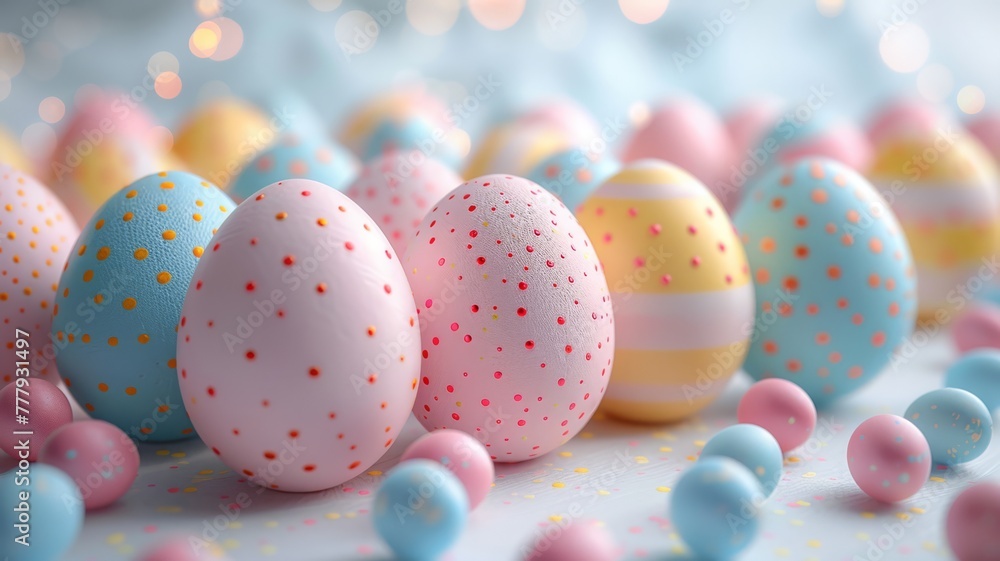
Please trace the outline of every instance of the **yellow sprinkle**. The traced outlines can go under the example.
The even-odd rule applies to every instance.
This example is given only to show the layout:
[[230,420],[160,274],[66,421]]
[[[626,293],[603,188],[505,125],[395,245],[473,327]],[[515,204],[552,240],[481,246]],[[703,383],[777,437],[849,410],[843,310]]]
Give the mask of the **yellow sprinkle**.
[[580,473],[582,474],[587,473],[589,472],[588,468],[583,467],[579,467],[574,470],[576,473]]
[[597,494],[601,496],[607,496],[611,494],[609,491],[601,489],[603,490],[597,490]]
[[819,540],[813,539],[811,539],[806,542],[809,547],[815,548],[819,548],[823,545],[822,544]]
[[781,515],[785,515],[786,513],[787,512],[783,509],[775,509],[772,511],[774,514]]
[[523,498],[528,499],[534,499],[535,497],[535,495],[533,494],[527,494],[523,496],[525,497]]
[[689,455],[685,458],[689,461],[696,461],[697,459],[697,457],[693,455]]
[[579,434],[579,438],[588,439],[592,438],[595,435],[591,432],[584,431],[586,432],[582,432]]
[[811,506],[811,503],[801,500],[796,501],[796,503],[798,506],[807,507]]
[[909,509],[911,513],[912,512],[916,514],[924,514],[926,511],[924,509],[917,507],[912,507]]
[[789,549],[784,547],[780,547],[775,550],[775,552],[778,556],[782,557],[786,557],[790,554],[790,550]]
[[550,521],[557,523],[562,521],[563,517],[559,515],[551,515],[549,518]]
[[187,487],[183,489],[184,494],[185,493],[192,493],[197,491],[197,488],[193,487]]
[[340,513],[335,512],[331,512],[324,515],[327,519],[336,520],[341,518],[341,517]]
[[379,470],[371,470],[367,472],[368,475],[373,476],[375,477],[380,476],[384,473],[383,472]]
[[811,472],[807,472],[802,475],[803,478],[812,478],[816,476],[817,475],[815,472],[809,471]]
[[178,458],[182,458],[186,457],[186,453],[184,452],[175,452],[171,454],[171,457]]
[[899,512],[895,514],[896,517],[904,521],[909,519],[910,515],[904,512]]
[[659,431],[652,434],[653,438],[669,440],[677,440],[671,433],[664,431]]
[[562,482],[558,481],[552,483],[552,487],[557,488],[564,488],[565,486],[566,485]]
[[860,541],[866,541],[870,538],[869,534],[868,534],[864,532],[860,532],[856,534],[856,538]]
[[938,548],[934,542],[926,541],[921,543],[921,547],[926,550],[929,551],[934,551]]
[[938,476],[933,476],[929,478],[931,482],[932,481],[937,482],[939,483],[947,481],[945,479]]
[[673,451],[673,449],[672,447],[664,446],[662,447],[660,447],[659,450],[661,452],[668,453]]
[[123,543],[125,539],[125,535],[122,533],[115,533],[108,536],[106,541],[110,545],[117,545]]
[[156,451],[156,455],[161,456],[166,456],[170,454],[169,450],[167,450],[163,449],[165,450],[160,450]]
[[353,512],[349,512],[344,515],[346,517],[344,518],[351,519],[356,518],[357,514]]
[[785,460],[789,463],[797,463],[801,461],[799,457],[795,456],[790,456]]
[[240,546],[240,542],[231,538],[226,540],[221,544],[224,549],[230,550],[238,548]]
[[276,553],[277,549],[274,545],[267,544],[261,547],[260,550],[261,554],[270,556]]
[[663,493],[667,493],[671,491],[670,487],[663,486],[659,486],[655,489],[659,492]]
[[703,440],[696,440],[693,442],[695,446],[700,448],[704,447],[706,442]]
[[875,518],[875,514],[871,512],[861,512],[861,516],[866,519],[871,519]]
[[214,470],[209,469],[205,469],[198,472],[199,475],[209,475],[215,472],[214,471]]
[[794,526],[798,526],[799,527],[804,526],[805,522],[803,520],[797,519],[792,519],[791,521],[790,519],[790,524]]
[[280,524],[276,521],[271,520],[273,521],[268,521],[264,523],[265,527],[272,528],[276,527]]
[[645,464],[649,462],[648,458],[644,456],[637,456],[633,459],[639,464]]
[[560,452],[559,455],[560,456],[564,458],[568,458],[572,457],[573,454],[572,453],[567,451],[562,451],[564,452]]

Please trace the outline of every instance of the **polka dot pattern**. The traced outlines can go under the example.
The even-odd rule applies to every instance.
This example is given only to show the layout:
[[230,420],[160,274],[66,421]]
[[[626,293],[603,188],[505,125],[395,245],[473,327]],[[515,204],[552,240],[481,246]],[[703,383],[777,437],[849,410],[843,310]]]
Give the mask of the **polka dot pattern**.
[[294,134],[286,134],[270,148],[264,151],[248,164],[229,189],[229,193],[238,201],[249,198],[262,188],[276,182],[292,178],[302,178],[314,180],[339,190],[344,190],[357,174],[358,164],[353,155],[341,146],[316,138],[304,137]]
[[[175,364],[178,325],[183,298],[198,261],[191,248],[206,246],[234,204],[221,190],[201,178],[184,172],[161,172],[141,179],[114,195],[84,228],[60,279],[52,332],[53,339],[63,347],[57,358],[60,371],[71,392],[92,417],[112,423],[139,440],[166,441],[192,437],[195,433],[181,403]],[[191,218],[196,212],[202,216],[201,221]]]

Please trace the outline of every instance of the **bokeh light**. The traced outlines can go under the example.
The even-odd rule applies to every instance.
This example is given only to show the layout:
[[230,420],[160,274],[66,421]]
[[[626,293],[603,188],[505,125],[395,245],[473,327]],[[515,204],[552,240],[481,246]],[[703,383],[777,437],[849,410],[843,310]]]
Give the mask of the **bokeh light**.
[[222,8],[222,0],[195,0],[195,8],[199,15],[205,18],[208,18],[219,14]]
[[192,34],[189,40],[189,50],[196,56],[200,58],[208,58],[214,54],[219,45],[222,35],[222,31],[219,26],[213,21],[205,21],[198,25]]
[[147,65],[147,71],[150,76],[154,78],[163,72],[170,72],[179,73],[179,61],[172,53],[164,51],[160,51],[151,56]]
[[212,20],[220,30],[220,38],[216,50],[208,57],[215,61],[224,61],[236,56],[242,47],[244,38],[241,26],[233,20],[225,17],[220,17]]
[[20,40],[16,35],[8,33],[0,33],[0,72],[3,72],[8,78],[12,78],[18,75],[23,67],[25,61],[24,52],[24,48]]
[[21,135],[21,145],[26,153],[38,156],[50,154],[55,147],[57,142],[57,134],[55,130],[51,125],[41,122],[35,122],[24,129]]
[[651,23],[659,19],[665,12],[669,4],[669,0],[619,0],[619,7],[626,18],[635,23],[642,24],[646,24]]
[[832,18],[840,14],[844,6],[844,0],[816,0],[816,6],[821,15]]
[[0,71],[0,101],[4,100],[8,97],[11,92],[12,87],[12,83],[11,79],[7,73],[1,70]]
[[476,21],[488,29],[497,31],[509,28],[519,20],[525,10],[526,0],[469,0],[469,9]]
[[65,116],[65,105],[62,100],[57,97],[51,96],[42,100],[39,105],[39,115],[42,120],[51,124],[57,123]]
[[885,64],[892,70],[902,73],[909,73],[920,69],[927,61],[930,50],[929,38],[923,28],[913,23],[904,23],[904,24],[887,28],[880,39],[879,48],[880,54]]
[[342,0],[309,0],[309,4],[315,9],[321,12],[330,12],[336,10],[342,4]]
[[150,144],[158,148],[164,152],[168,152],[172,149],[174,141],[173,135],[169,128],[161,125],[157,125],[149,129],[148,133],[150,142]]
[[335,26],[334,33],[335,40],[343,52],[349,55],[354,55],[366,52],[374,46],[380,34],[380,27],[373,17],[366,12],[358,10],[351,10],[341,15]]
[[951,71],[943,65],[939,64],[930,64],[923,68],[918,75],[917,80],[917,85],[919,93],[927,100],[933,102],[941,102],[948,98],[952,91],[954,85]]
[[458,17],[461,7],[461,0],[406,0],[406,14],[409,22],[418,32],[432,36],[440,35],[451,29]]
[[169,72],[163,72],[156,77],[154,87],[156,92],[161,98],[169,100],[175,98],[180,92],[182,88],[182,81],[177,73]]
[[967,114],[976,114],[984,109],[986,101],[984,92],[980,87],[973,85],[966,85],[960,89],[957,95],[957,103],[961,111]]
[[628,110],[628,117],[631,124],[634,128],[639,128],[645,125],[650,117],[651,112],[649,104],[643,101],[637,101],[632,103]]

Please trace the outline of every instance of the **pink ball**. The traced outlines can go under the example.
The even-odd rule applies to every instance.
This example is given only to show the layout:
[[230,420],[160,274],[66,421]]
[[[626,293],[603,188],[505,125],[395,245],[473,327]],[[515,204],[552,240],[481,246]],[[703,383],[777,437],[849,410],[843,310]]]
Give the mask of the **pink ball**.
[[995,113],[993,114],[982,114],[967,124],[968,131],[979,140],[996,161],[1000,164],[1000,114]]
[[793,449],[805,443],[813,433],[817,419],[816,408],[807,393],[798,385],[788,380],[777,378],[769,378],[757,382],[750,387],[741,399],[738,406],[737,415],[739,422],[758,425],[771,433],[777,441],[783,453]]
[[1000,484],[989,482],[970,486],[955,498],[948,512],[946,520],[946,535],[952,551],[958,561],[996,561],[1000,556]]
[[910,421],[895,415],[883,414],[872,417],[861,423],[852,435],[848,445],[848,467],[859,488],[871,497],[884,502],[894,502],[903,500],[915,494],[928,479],[931,469],[931,455],[926,438]]
[[494,479],[494,466],[489,454],[482,443],[466,433],[448,428],[428,433],[410,444],[403,454],[400,461],[418,458],[431,460],[442,464],[455,474],[466,489],[471,510],[480,504],[488,494]]
[[752,150],[758,146],[764,135],[772,131],[781,117],[782,102],[772,98],[761,98],[759,99],[752,99],[739,106],[725,117],[725,123],[736,153],[737,166],[745,159],[750,157],[748,151]]
[[[3,413],[0,417],[0,448],[12,457],[19,459],[24,451],[15,449],[19,440],[29,439],[29,443],[26,460],[37,461],[43,445],[50,434],[60,427],[72,422],[72,410],[68,399],[58,387],[48,381],[38,378],[20,378],[0,389],[0,409]],[[28,409],[28,423],[23,425],[16,422],[16,402],[17,396],[28,401],[19,405]],[[32,436],[13,435],[13,431],[28,431],[34,431]],[[22,394],[18,396],[17,390],[19,380],[29,382],[22,387]]]
[[42,462],[58,468],[67,473],[79,486],[87,510],[94,510],[113,503],[125,494],[137,477],[140,460],[136,445],[122,430],[107,422],[96,420],[86,420],[65,425],[54,432],[45,443],[40,456]]
[[217,546],[208,546],[204,549],[200,548],[195,549],[186,537],[175,537],[159,543],[146,552],[140,557],[138,561],[224,561],[228,558],[221,554]]
[[1000,309],[991,304],[978,304],[969,309],[955,320],[951,333],[953,341],[958,350],[963,353],[980,348],[1000,348]]
[[609,532],[595,521],[576,521],[567,526],[546,527],[531,552],[526,556],[525,561],[615,561],[621,558],[621,554]]

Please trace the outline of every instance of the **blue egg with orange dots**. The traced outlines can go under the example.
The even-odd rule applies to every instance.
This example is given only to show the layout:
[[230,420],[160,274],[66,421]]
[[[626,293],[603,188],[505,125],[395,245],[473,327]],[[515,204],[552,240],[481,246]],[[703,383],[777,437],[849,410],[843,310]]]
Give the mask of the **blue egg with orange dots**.
[[267,186],[288,179],[311,179],[340,190],[346,189],[358,174],[359,164],[353,155],[343,147],[331,141],[312,135],[301,135],[292,133],[284,136],[272,146],[260,154],[248,164],[229,188],[229,193],[234,199],[242,201]]
[[1000,350],[992,349],[979,349],[965,354],[949,367],[945,375],[945,386],[965,390],[973,394],[981,400],[990,411],[1000,408]]
[[[84,505],[78,485],[66,474],[57,468],[39,463],[33,463],[28,471],[19,475],[17,469],[12,469],[0,475],[0,503],[3,507],[0,511],[0,558],[22,561],[49,561],[62,558],[75,541],[83,525]],[[28,493],[27,499],[22,498],[21,493]]]
[[915,425],[923,434],[929,445],[933,461],[940,464],[953,465],[967,462],[975,459],[983,454],[991,442],[993,424],[991,413],[979,398],[967,391],[955,388],[943,388],[931,391],[919,397],[907,408],[904,417]]
[[766,496],[770,496],[778,485],[783,473],[783,456],[779,444],[772,434],[762,427],[751,424],[737,424],[725,428],[716,433],[703,447],[700,458],[723,456],[736,460],[750,470],[759,481]]
[[620,169],[620,165],[612,156],[595,154],[578,148],[574,148],[556,153],[544,159],[528,174],[527,178],[543,187],[560,198],[566,207],[573,211],[596,189]]
[[819,408],[864,386],[889,364],[895,350],[911,332],[916,312],[915,274],[910,250],[895,216],[866,179],[842,163],[822,158],[807,158],[790,165],[776,167],[752,185],[733,220],[745,249],[755,286],[756,308],[755,332],[743,368],[757,380],[772,377],[786,378],[802,387]]
[[91,417],[109,422],[140,441],[172,441],[196,435],[182,403],[176,367],[177,330],[184,298],[200,256],[211,248],[212,235],[236,205],[223,191],[200,177],[185,172],[169,171],[143,177],[112,196],[87,223],[71,253],[57,287],[52,334],[57,344],[57,367],[71,393]]

